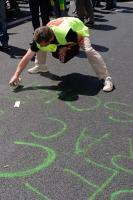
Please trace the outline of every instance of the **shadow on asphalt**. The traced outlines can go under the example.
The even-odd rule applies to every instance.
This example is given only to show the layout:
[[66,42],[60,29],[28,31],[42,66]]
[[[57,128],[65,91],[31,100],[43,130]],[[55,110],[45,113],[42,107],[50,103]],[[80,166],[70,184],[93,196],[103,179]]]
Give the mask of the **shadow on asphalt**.
[[19,59],[23,57],[27,51],[27,49],[23,49],[15,46],[10,46],[9,44],[9,49],[7,50],[2,49],[1,45],[0,47],[0,51],[5,53],[9,55],[11,57],[9,58]]
[[[5,53],[9,55],[10,57],[15,59],[19,59],[23,57],[27,51],[27,49],[23,49],[18,47],[9,45],[9,49],[7,50],[2,49],[1,45],[0,47],[0,51]],[[99,45],[95,44],[92,44],[92,47],[97,51],[102,52],[106,52],[110,49],[109,48]],[[85,51],[80,50],[80,53],[76,56],[82,58],[86,58],[86,56],[84,52]],[[34,60],[33,58],[32,60]]]
[[48,78],[52,80],[59,81],[58,85],[46,86],[43,85],[26,87],[22,85],[15,89],[14,90],[15,93],[20,92],[32,90],[45,90],[62,91],[57,95],[59,95],[58,98],[64,101],[74,101],[78,99],[79,95],[92,96],[97,95],[101,89],[103,85],[103,81],[100,81],[97,77],[86,75],[85,75],[78,73],[74,73],[63,76],[58,76],[49,72],[45,72],[47,73],[40,73],[40,75],[46,78]]
[[95,14],[96,13],[99,13],[104,15],[105,14],[115,14],[113,11],[109,10],[98,9],[94,9]]
[[[19,19],[15,18],[11,20],[13,21],[9,21],[9,23],[7,25],[8,29],[12,28],[17,26],[28,22],[31,21],[30,15],[26,16],[22,16],[24,17],[27,17],[27,19],[22,19],[22,17],[18,18]],[[28,18],[29,16],[29,20]],[[13,24],[13,22],[14,22],[14,23]]]
[[116,10],[117,8],[118,12],[125,13],[130,13],[128,14],[133,13],[133,8],[129,7],[119,6],[117,6]]
[[94,24],[93,29],[97,30],[108,31],[114,30],[118,27],[108,25],[100,24]]
[[95,14],[95,18],[104,18],[104,16],[100,14]]
[[104,52],[106,52],[110,49],[106,47],[101,45],[92,44],[92,47],[97,51]]
[[109,20],[101,18],[96,17],[98,18],[96,18],[95,16],[95,22],[105,22],[109,21]]

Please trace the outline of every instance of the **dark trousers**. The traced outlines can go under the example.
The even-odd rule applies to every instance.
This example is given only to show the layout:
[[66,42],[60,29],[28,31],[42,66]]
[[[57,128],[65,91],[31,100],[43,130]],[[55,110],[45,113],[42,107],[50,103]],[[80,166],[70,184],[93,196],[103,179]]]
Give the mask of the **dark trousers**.
[[55,15],[56,17],[60,17],[61,15],[60,7],[60,3],[59,0],[54,0],[54,9]]
[[9,36],[7,32],[7,25],[6,18],[5,5],[5,1],[4,0],[0,0],[0,42],[3,44],[7,44],[9,39]]
[[106,8],[108,8],[112,9],[116,7],[116,4],[114,0],[106,0]]
[[94,15],[92,1],[90,0],[75,0],[77,15],[77,17],[81,19],[84,19],[84,17],[90,18],[91,19],[89,20],[94,22]]
[[51,5],[50,0],[29,0],[29,4],[32,18],[32,22],[34,30],[39,27],[41,26],[40,21],[39,14],[39,10],[41,14],[42,25],[44,25],[44,26],[50,21],[49,17],[51,9]]
[[18,4],[16,0],[9,0],[10,8],[11,9],[15,9],[19,8]]

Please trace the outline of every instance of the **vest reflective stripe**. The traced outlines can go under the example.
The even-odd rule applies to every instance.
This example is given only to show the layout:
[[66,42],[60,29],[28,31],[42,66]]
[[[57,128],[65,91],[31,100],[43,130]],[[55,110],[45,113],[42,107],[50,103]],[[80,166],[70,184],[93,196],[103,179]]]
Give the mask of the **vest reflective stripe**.
[[38,43],[37,46],[38,48],[43,51],[54,52],[56,51],[58,45],[63,45],[68,44],[68,43],[65,38],[70,29],[71,29],[75,32],[82,36],[89,36],[89,31],[88,27],[84,25],[84,23],[77,18],[71,17],[62,17],[51,21],[46,25],[51,28],[54,33],[55,36],[59,44],[50,44],[45,47],[40,47],[40,46]]
[[44,47],[41,47],[40,44],[36,43],[36,44],[39,49],[39,50],[49,52],[56,52],[57,48],[58,45],[54,44],[50,44]]

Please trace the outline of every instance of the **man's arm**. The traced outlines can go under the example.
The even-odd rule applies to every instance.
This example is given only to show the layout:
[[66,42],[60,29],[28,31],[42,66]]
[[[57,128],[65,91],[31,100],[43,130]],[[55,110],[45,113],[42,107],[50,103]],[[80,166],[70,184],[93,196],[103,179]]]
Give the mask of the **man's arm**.
[[81,42],[82,42],[84,37],[78,34],[77,35],[77,41],[80,47]]
[[21,73],[26,67],[26,66],[29,62],[34,56],[34,55],[37,53],[33,51],[29,48],[27,52],[20,61],[13,76],[12,77],[9,82],[9,84],[14,86],[19,84],[19,77]]

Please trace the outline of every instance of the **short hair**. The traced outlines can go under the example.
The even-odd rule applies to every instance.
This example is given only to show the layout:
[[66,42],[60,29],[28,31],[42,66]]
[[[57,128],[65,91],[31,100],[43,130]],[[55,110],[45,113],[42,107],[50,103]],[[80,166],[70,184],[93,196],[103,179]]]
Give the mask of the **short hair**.
[[43,41],[47,42],[51,39],[53,35],[53,31],[48,27],[47,26],[43,26],[38,28],[37,28],[34,33],[33,40],[38,43],[42,42]]

